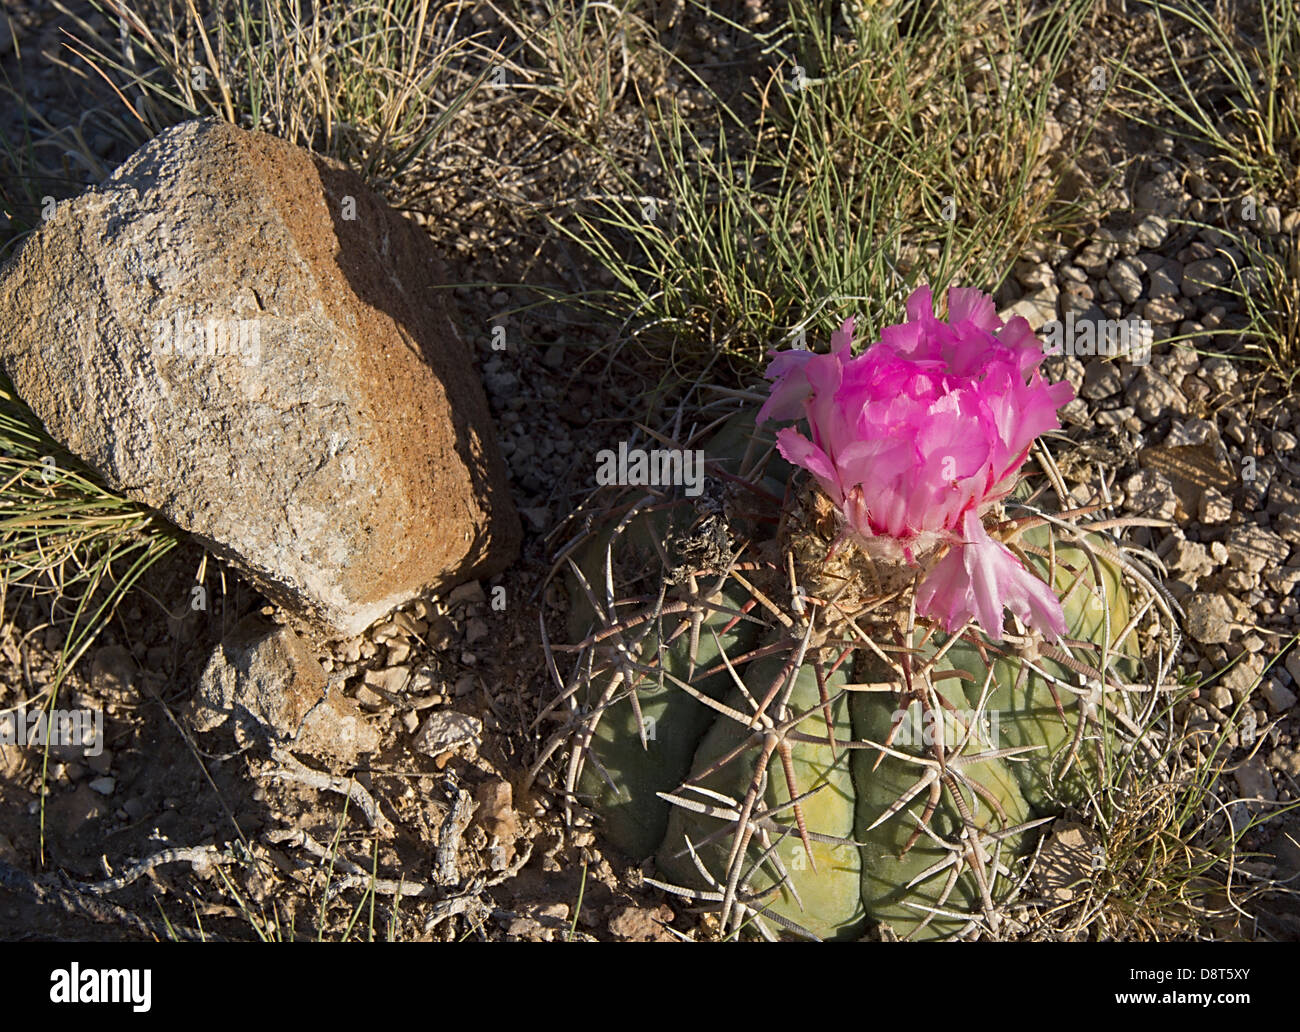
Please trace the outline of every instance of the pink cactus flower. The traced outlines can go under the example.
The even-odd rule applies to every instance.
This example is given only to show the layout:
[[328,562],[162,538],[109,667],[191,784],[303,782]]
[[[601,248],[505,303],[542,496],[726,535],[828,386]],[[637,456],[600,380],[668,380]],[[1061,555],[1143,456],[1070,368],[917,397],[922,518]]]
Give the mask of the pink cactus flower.
[[1037,370],[1044,350],[1024,318],[1015,317],[1003,325],[990,298],[977,289],[950,288],[946,323],[935,316],[929,286],[920,286],[906,301],[907,321],[883,329],[880,339],[858,357],[852,356],[852,317],[833,335],[829,354],[794,351],[774,353],[765,376],[774,382],[757,422],[806,419],[811,438],[789,427],[777,433],[778,449],[787,460],[808,470],[844,516],[848,527],[871,556],[913,563],[930,558],[917,592],[918,613],[935,618],[950,633],[972,619],[994,640],[1001,640],[1003,611],[1007,609],[1054,641],[1066,632],[1061,604],[1054,591],[986,531],[980,516],[1013,489],[1032,442],[1045,431],[1059,427],[1056,411],[1074,397],[1069,383],[1048,384]]

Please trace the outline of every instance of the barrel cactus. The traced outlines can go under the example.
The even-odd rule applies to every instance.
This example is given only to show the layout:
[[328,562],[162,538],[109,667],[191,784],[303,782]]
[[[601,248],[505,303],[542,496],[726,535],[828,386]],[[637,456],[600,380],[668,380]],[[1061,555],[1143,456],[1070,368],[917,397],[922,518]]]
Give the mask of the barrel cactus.
[[[682,446],[703,446],[709,478],[695,498],[667,485],[606,490],[603,511],[564,552],[570,607],[566,651],[575,657],[565,695],[578,717],[568,761],[568,793],[596,811],[607,840],[635,859],[655,858],[653,883],[720,912],[722,930],[829,939],[859,939],[870,929],[915,940],[997,932],[1006,906],[1021,887],[1034,828],[1086,797],[1104,775],[1108,752],[1133,726],[1139,607],[1123,554],[1071,512],[1050,516],[1041,506],[1051,466],[1022,477],[1029,446],[1069,395],[1040,381],[1028,326],[1000,323],[974,292],[952,291],[945,324],[919,290],[909,302],[909,320],[854,359],[848,322],[828,355],[782,354],[772,363],[773,391],[760,412],[731,397],[703,409],[709,423]],[[950,427],[908,426],[913,414],[954,412]],[[770,425],[803,416],[813,440],[790,428],[773,437]],[[924,480],[931,459],[942,461],[939,495]],[[984,348],[978,372],[967,351]],[[1003,390],[1016,413],[998,410]]]

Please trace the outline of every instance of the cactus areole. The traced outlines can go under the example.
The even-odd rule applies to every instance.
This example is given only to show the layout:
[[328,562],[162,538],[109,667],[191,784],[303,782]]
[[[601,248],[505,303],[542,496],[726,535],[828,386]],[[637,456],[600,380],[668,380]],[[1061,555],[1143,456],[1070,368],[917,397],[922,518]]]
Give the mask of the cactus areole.
[[946,323],[935,316],[926,287],[907,300],[908,318],[855,358],[847,321],[827,354],[782,352],[770,363],[771,395],[760,411],[734,409],[688,445],[704,444],[707,480],[699,498],[641,488],[611,492],[606,516],[567,554],[570,651],[581,719],[568,759],[571,797],[595,811],[606,839],[636,860],[653,858],[652,883],[721,914],[722,931],[854,940],[869,932],[918,939],[997,933],[1024,878],[1023,859],[1038,825],[1084,797],[1097,780],[1136,669],[1137,647],[1118,552],[1068,517],[1039,515],[1046,477],[1020,477],[1031,446],[1071,395],[1068,385],[1047,385],[1036,370],[1043,350],[1022,318],[1003,325],[978,291],[951,290]]

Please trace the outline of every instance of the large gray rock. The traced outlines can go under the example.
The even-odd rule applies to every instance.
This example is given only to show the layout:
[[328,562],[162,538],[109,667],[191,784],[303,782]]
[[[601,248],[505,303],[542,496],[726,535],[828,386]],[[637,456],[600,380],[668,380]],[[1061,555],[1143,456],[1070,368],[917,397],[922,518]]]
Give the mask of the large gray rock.
[[51,433],[119,490],[149,505],[238,565],[272,598],[339,635],[353,635],[413,596],[500,571],[516,556],[521,533],[469,348],[449,311],[441,270],[426,235],[388,207],[351,172],[272,137],[208,119],[171,128],[140,149],[102,186],[59,207],[51,220],[26,242],[0,280],[0,364]]

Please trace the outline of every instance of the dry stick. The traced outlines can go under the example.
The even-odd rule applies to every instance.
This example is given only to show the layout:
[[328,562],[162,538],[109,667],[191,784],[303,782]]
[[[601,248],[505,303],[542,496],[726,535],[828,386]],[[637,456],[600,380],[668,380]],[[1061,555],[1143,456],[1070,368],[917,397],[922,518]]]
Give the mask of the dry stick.
[[232,856],[213,845],[174,848],[161,851],[132,865],[116,877],[93,883],[73,882],[77,891],[97,895],[113,892],[125,887],[162,865],[179,862],[186,862],[197,865],[213,865],[234,862]]
[[438,845],[435,858],[435,880],[442,885],[454,884],[457,880],[456,862],[462,834],[470,822],[474,809],[469,792],[461,789],[440,828]]
[[0,887],[31,899],[38,904],[55,907],[75,917],[103,924],[118,924],[141,936],[156,940],[175,938],[190,941],[220,941],[218,937],[185,926],[171,925],[149,918],[142,917],[113,903],[94,898],[88,898],[73,885],[58,885],[58,875],[48,874],[38,879],[0,860]]
[[353,779],[329,775],[306,766],[285,750],[273,747],[272,754],[277,763],[285,764],[283,768],[264,772],[259,776],[292,780],[320,790],[331,791],[346,797],[360,809],[370,826],[382,832],[392,832],[392,824],[382,812],[370,793]]

